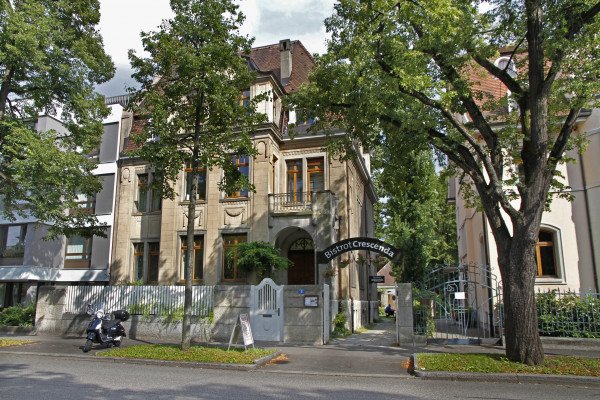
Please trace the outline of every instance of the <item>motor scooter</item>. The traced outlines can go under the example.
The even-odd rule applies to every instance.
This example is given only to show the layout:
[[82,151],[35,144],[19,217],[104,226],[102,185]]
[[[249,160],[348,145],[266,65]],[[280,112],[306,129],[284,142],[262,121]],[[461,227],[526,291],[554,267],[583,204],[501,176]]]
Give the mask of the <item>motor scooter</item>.
[[93,343],[98,343],[110,347],[113,345],[117,347],[121,346],[122,338],[126,336],[125,330],[121,323],[127,320],[130,316],[129,312],[122,310],[113,311],[114,320],[110,318],[110,313],[105,313],[102,306],[97,307],[95,311],[90,302],[87,313],[93,317],[87,328],[86,333],[86,342],[83,348],[83,352],[88,352],[91,348]]

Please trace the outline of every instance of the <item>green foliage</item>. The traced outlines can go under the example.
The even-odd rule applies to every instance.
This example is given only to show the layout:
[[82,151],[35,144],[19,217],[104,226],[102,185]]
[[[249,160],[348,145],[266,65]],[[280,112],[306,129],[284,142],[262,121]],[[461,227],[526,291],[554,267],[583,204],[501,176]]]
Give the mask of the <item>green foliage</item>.
[[[531,318],[532,304],[524,304],[523,298],[529,298],[536,267],[534,260],[529,257],[536,243],[527,239],[538,232],[543,210],[554,195],[564,196],[569,189],[556,171],[566,152],[579,146],[572,133],[581,110],[599,106],[600,72],[600,8],[593,0],[521,1],[438,0],[416,1],[375,0],[371,1],[339,0],[334,7],[334,14],[326,20],[326,29],[331,35],[327,54],[319,57],[310,82],[291,98],[292,105],[317,121],[310,129],[332,132],[335,127],[351,134],[333,146],[342,153],[350,151],[357,140],[366,148],[375,149],[389,137],[396,136],[396,142],[418,149],[420,143],[427,143],[446,156],[471,196],[485,213],[498,248],[499,264],[505,286],[512,285],[504,299],[508,312],[530,306],[521,318]],[[511,358],[530,363],[542,362],[543,353],[535,332],[524,332],[528,324],[522,322],[509,325],[507,332],[507,352]],[[491,93],[481,81],[483,77],[509,89],[510,97]],[[515,64],[516,75],[495,63],[503,49]],[[525,279],[508,280],[509,276],[521,276]],[[487,3],[486,11],[480,11],[481,3]],[[394,157],[403,155],[394,151]]]
[[173,310],[170,310],[162,309],[160,314],[163,319],[168,322],[179,322],[183,321],[184,313],[184,306],[180,306]]
[[238,267],[248,272],[253,271],[257,274],[258,281],[271,276],[275,271],[286,270],[291,262],[286,258],[280,255],[279,251],[273,247],[270,243],[262,241],[241,243],[236,247]]
[[151,315],[151,311],[156,307],[156,303],[134,303],[136,304],[131,304],[129,308],[129,313],[132,315],[142,315],[142,319],[145,321],[149,320]]
[[275,350],[267,349],[251,349],[245,350],[233,349],[229,351],[221,348],[194,346],[187,350],[182,350],[178,347],[174,345],[136,345],[122,348],[115,348],[99,353],[100,356],[112,357],[142,359],[149,359],[175,361],[216,363],[235,364],[254,364],[255,360],[273,354]]
[[432,309],[428,307],[428,303],[436,301],[435,293],[424,291],[418,288],[414,287],[412,289],[414,329],[415,334],[423,335],[429,338],[433,337],[436,330],[435,321],[431,314]]
[[575,293],[558,294],[555,290],[536,294],[536,303],[538,315],[538,323],[540,334],[544,336],[572,337],[589,338],[600,338],[600,299],[593,296],[580,296]]
[[[143,87],[136,95],[139,101],[135,111],[147,117],[145,128],[135,139],[141,146],[136,154],[153,165],[163,197],[172,198],[176,195],[173,185],[186,162],[195,170],[202,168],[207,170],[218,167],[225,171],[219,187],[229,194],[244,189],[253,189],[248,179],[233,166],[232,155],[254,155],[249,133],[252,126],[264,120],[264,115],[256,113],[254,106],[266,96],[256,96],[250,104],[240,104],[240,94],[251,85],[256,75],[248,66],[247,59],[241,55],[250,53],[251,40],[239,34],[238,29],[245,17],[231,0],[172,0],[170,5],[176,17],[161,24],[157,31],[143,32],[141,36],[145,51],[150,55],[146,58],[137,56],[132,50],[129,54],[135,78]],[[196,185],[189,185],[188,199],[196,198],[191,193]],[[149,137],[159,138],[148,142]]]
[[[103,50],[102,40],[96,28],[100,17],[99,0],[32,0],[0,1],[0,195],[3,199],[3,216],[13,221],[18,216],[30,215],[50,224],[49,238],[62,234],[97,235],[105,236],[103,227],[92,214],[65,215],[65,208],[75,208],[77,192],[92,196],[100,190],[100,182],[91,174],[96,164],[86,156],[97,149],[102,133],[102,119],[109,113],[102,97],[94,92],[94,85],[107,81],[114,74],[114,66]],[[69,135],[51,130],[40,134],[33,128],[39,114],[50,115],[61,119],[68,131]]]
[[376,221],[377,235],[400,249],[400,257],[393,267],[394,275],[399,282],[420,282],[436,264],[455,262],[457,255],[457,247],[454,207],[447,205],[447,177],[443,174],[437,175],[434,167],[433,154],[426,144],[408,144],[398,136],[384,136],[382,146],[374,152],[373,165],[376,170],[374,181],[380,197],[387,200],[376,204],[376,209],[379,215]]
[[332,337],[344,337],[350,335],[351,332],[346,328],[347,320],[347,314],[342,310],[335,316],[333,321],[334,325],[334,329],[332,333]]
[[4,308],[0,312],[0,326],[12,326],[29,327],[33,326],[33,321],[35,310],[35,304],[32,303],[26,306],[20,305],[13,306]]
[[531,366],[509,361],[506,357],[496,354],[459,354],[443,353],[439,354],[427,353],[418,353],[417,358],[417,365],[420,370],[431,371],[446,371],[488,373],[510,373],[590,376],[600,377],[600,359],[569,356],[548,356],[543,364],[536,366]]
[[[201,170],[208,171],[217,166],[224,172],[218,188],[228,194],[246,190],[254,190],[246,175],[242,174],[234,163],[234,157],[245,156],[251,157],[255,154],[250,135],[251,127],[264,120],[265,116],[256,112],[256,104],[268,95],[255,96],[249,104],[242,104],[239,97],[254,81],[256,74],[250,68],[245,55],[249,54],[252,40],[240,34],[239,29],[245,18],[232,0],[170,0],[174,15],[172,19],[163,21],[156,31],[141,33],[142,43],[149,57],[137,56],[133,50],[129,52],[134,77],[142,86],[136,97],[134,112],[147,119],[144,128],[134,139],[140,146],[135,155],[148,162],[154,171],[153,187],[165,198],[173,199],[176,194],[174,186],[185,164],[192,172],[187,174],[186,197],[189,201],[187,216],[187,260],[193,260],[193,243],[198,186]],[[186,291],[185,306],[182,334],[182,345],[185,349],[190,343],[191,291]],[[186,288],[192,287],[191,263],[185,263],[184,274]]]

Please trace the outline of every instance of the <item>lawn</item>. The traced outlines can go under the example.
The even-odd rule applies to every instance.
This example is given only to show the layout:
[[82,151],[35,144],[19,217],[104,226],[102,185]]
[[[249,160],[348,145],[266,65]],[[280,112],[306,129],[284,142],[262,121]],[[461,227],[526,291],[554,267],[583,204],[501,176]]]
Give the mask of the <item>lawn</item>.
[[0,338],[0,347],[18,346],[26,344],[33,343],[33,341],[29,340],[20,340],[10,339]]
[[187,351],[183,351],[176,345],[135,345],[122,348],[114,348],[98,353],[99,355],[109,357],[162,360],[174,361],[197,362],[215,363],[236,364],[254,364],[255,360],[274,353],[274,349],[251,349],[245,350],[233,349],[229,351],[221,348],[193,346]]
[[546,356],[543,365],[531,366],[509,361],[504,355],[496,354],[473,354],[421,353],[416,355],[418,370],[429,371],[469,372],[488,373],[506,373],[539,374],[570,375],[600,377],[600,359],[569,356]]

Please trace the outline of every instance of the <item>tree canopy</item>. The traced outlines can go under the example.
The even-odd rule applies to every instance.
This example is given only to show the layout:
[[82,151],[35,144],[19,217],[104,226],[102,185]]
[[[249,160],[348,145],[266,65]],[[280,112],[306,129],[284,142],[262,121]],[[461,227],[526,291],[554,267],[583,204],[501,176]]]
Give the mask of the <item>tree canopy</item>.
[[[255,154],[249,132],[258,123],[264,120],[264,115],[256,113],[255,103],[265,97],[257,96],[250,102],[241,101],[243,92],[249,90],[255,78],[247,57],[250,53],[251,39],[240,34],[238,29],[245,17],[231,0],[171,0],[170,4],[175,16],[170,20],[164,21],[156,31],[141,34],[144,49],[149,53],[149,57],[140,57],[130,51],[131,64],[135,71],[134,76],[141,84],[141,90],[137,94],[137,114],[146,120],[145,128],[136,139],[141,146],[135,154],[150,164],[154,171],[155,181],[165,198],[173,198],[177,194],[174,185],[185,165],[192,172],[187,174],[186,196],[189,200],[187,214],[187,260],[193,260],[193,243],[198,185],[203,183],[206,172],[215,167],[224,170],[219,187],[229,195],[253,189],[247,177],[240,169],[237,160]],[[190,342],[192,268],[186,264],[184,270],[186,284],[182,344],[182,348],[189,348]]]
[[378,214],[376,220],[376,235],[400,249],[400,256],[393,266],[393,271],[397,281],[406,282],[422,283],[428,272],[441,265],[447,265],[456,263],[457,253],[456,228],[454,210],[452,205],[447,204],[447,173],[436,174],[432,151],[424,141],[419,147],[408,146],[399,136],[393,136],[374,151],[372,165],[375,172],[374,179],[379,198],[384,199],[375,205],[375,210]]
[[[105,234],[93,215],[85,214],[66,215],[65,210],[76,207],[78,194],[92,196],[100,190],[100,182],[91,174],[96,165],[88,156],[98,148],[102,132],[102,119],[109,113],[102,97],[94,92],[94,86],[111,78],[115,71],[110,57],[104,52],[101,37],[96,29],[100,16],[98,0],[1,0],[0,5],[0,194],[3,204],[2,215],[12,221],[18,216],[31,216],[50,225],[50,237],[59,234]],[[34,123],[41,114],[58,117],[68,131],[68,135],[54,131],[37,132]]]
[[[508,358],[536,365],[544,359],[537,329],[534,293],[536,264],[535,249],[542,214],[552,194],[565,189],[565,183],[556,168],[574,143],[573,128],[582,109],[597,106],[600,85],[599,2],[588,0],[561,0],[549,2],[538,0],[514,1],[413,0],[407,1],[375,0],[340,0],[335,6],[335,14],[325,21],[327,29],[332,35],[327,54],[320,58],[311,82],[295,100],[297,107],[311,111],[319,122],[314,129],[341,126],[368,146],[377,146],[383,133],[430,142],[468,177],[489,222],[498,250],[498,262],[503,281]],[[478,81],[493,79],[510,96],[498,96]],[[495,62],[502,52],[507,56],[504,63]]]

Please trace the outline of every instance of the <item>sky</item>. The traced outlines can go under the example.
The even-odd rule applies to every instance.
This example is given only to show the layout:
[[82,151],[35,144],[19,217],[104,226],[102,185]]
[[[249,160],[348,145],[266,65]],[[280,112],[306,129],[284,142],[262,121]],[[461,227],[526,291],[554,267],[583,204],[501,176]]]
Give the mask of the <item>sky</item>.
[[[327,35],[323,21],[333,13],[334,0],[239,0],[240,9],[247,18],[241,32],[255,38],[254,47],[276,43],[283,39],[300,40],[311,53],[321,53],[325,51]],[[173,16],[167,0],[100,0],[101,10],[100,32],[103,38],[106,52],[111,56],[117,69],[115,76],[112,80],[98,87],[98,91],[107,96],[125,94],[125,87],[134,84],[130,76],[131,72],[127,55],[129,49],[134,49],[138,55],[143,51],[139,32],[155,30],[163,19],[168,19]]]

